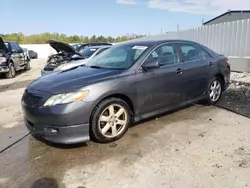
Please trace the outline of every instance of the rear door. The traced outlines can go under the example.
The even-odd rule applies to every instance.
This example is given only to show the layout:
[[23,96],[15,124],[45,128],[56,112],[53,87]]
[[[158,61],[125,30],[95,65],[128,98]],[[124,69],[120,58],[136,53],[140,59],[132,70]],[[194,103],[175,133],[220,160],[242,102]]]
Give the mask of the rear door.
[[190,42],[179,42],[178,45],[181,55],[181,61],[183,72],[183,77],[184,87],[187,102],[191,102],[195,100],[205,94],[208,83],[209,75],[208,67],[204,60],[203,59],[203,50],[201,47],[194,43]]
[[10,42],[11,52],[12,52],[11,56],[14,62],[14,66],[17,68],[18,67],[20,67],[20,62],[21,64],[19,54],[17,51],[18,49],[17,50],[17,46],[14,42]]
[[15,43],[15,47],[16,46],[19,59],[20,66],[23,66],[25,63],[25,57],[23,49],[20,47],[18,43]]

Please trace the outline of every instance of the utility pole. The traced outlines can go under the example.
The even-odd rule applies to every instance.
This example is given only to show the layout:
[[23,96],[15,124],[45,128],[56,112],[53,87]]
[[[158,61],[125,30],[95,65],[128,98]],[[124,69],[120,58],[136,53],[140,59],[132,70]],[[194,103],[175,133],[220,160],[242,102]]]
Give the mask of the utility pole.
[[161,35],[162,33],[162,27],[161,29]]

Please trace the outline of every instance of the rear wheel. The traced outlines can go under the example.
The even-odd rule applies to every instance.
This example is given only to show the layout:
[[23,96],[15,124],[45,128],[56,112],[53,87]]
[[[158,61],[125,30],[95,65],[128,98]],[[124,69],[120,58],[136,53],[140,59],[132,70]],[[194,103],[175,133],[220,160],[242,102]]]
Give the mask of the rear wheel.
[[25,70],[28,71],[26,70],[30,70],[30,60],[31,59],[27,60],[27,62],[25,66]]
[[128,129],[129,125],[131,121],[131,114],[130,109],[127,103],[122,100],[118,98],[110,98],[103,101],[95,108],[91,117],[91,130],[95,140],[99,142],[106,143],[112,142],[119,139],[125,134]]
[[216,104],[219,100],[222,94],[222,86],[223,86],[222,82],[219,78],[215,77],[217,78],[213,78],[209,83],[207,90],[207,102],[210,104]]
[[6,78],[14,78],[16,75],[16,71],[14,66],[13,63],[10,63],[9,66],[9,71],[10,72],[6,73]]

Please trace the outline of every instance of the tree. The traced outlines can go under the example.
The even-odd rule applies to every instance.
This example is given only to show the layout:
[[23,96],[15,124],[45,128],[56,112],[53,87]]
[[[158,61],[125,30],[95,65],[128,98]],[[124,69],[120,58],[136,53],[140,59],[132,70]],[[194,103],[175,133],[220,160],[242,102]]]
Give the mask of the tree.
[[21,33],[1,34],[0,35],[5,40],[16,41],[21,44],[45,44],[48,40],[52,39],[67,43],[78,43],[97,42],[108,42],[112,43],[116,42],[120,42],[138,38],[143,37],[146,35],[128,34],[124,36],[121,36],[114,38],[110,36],[106,37],[102,36],[103,35],[98,36],[94,35],[91,37],[81,35],[81,36],[76,35],[70,36],[68,36],[62,33],[53,33],[45,32],[45,33],[29,35],[27,36]]

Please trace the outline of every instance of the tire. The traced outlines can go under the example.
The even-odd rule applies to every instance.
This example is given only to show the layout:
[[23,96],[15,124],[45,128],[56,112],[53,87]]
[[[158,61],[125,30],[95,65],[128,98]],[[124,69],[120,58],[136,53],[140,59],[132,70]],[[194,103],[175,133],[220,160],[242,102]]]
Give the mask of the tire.
[[13,63],[10,63],[9,65],[9,69],[10,69],[8,73],[6,73],[6,78],[14,78],[16,75],[16,71],[14,66]]
[[[109,98],[104,100],[96,106],[92,113],[90,121],[90,125],[91,137],[96,141],[102,143],[107,143],[115,141],[121,138],[127,132],[129,125],[131,122],[132,113],[127,103],[124,101],[118,98]],[[112,113],[112,108],[113,110],[114,113]],[[119,114],[116,113],[119,112]],[[118,123],[121,122],[121,124]]]
[[217,103],[221,97],[223,89],[223,84],[220,78],[216,77],[212,79],[211,79],[208,85],[207,90],[206,102],[211,105],[213,105]]
[[27,62],[25,66],[25,69],[26,71],[30,70],[30,60],[27,60]]

